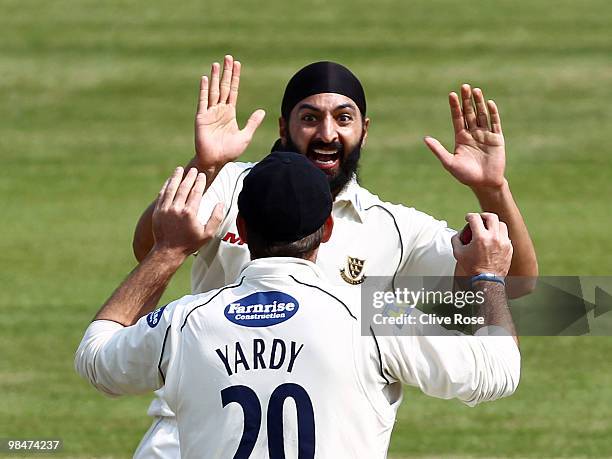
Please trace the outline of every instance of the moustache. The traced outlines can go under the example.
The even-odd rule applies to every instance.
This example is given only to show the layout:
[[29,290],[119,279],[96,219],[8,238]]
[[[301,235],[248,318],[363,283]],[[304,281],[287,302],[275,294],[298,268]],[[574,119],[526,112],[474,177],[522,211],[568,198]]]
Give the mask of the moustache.
[[344,152],[344,147],[342,143],[337,141],[327,143],[319,140],[311,142],[308,146],[309,153],[314,153],[314,149],[331,150],[335,150],[341,154]]

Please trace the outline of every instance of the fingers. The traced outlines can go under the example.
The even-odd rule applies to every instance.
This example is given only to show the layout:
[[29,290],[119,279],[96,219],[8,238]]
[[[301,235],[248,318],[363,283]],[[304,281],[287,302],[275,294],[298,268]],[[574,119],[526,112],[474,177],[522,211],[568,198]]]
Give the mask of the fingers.
[[499,224],[499,232],[500,236],[504,239],[509,239],[509,233],[507,225],[504,222],[500,221]]
[[242,131],[242,132],[246,134],[248,138],[248,142],[252,138],[256,130],[262,122],[266,114],[264,110],[258,109],[251,115]]
[[469,224],[473,235],[473,239],[477,237],[481,237],[485,234],[486,230],[483,220],[480,214],[474,213],[468,213],[466,216],[466,220]]
[[220,69],[220,64],[216,62],[212,64],[211,71],[211,75],[209,88],[208,99],[208,108],[215,105],[219,102],[219,98],[220,92],[219,87]]
[[484,96],[480,88],[475,88],[473,91],[473,95],[476,108],[477,124],[480,128],[489,129],[489,125],[487,113],[487,109],[485,101]]
[[455,134],[457,134],[461,131],[466,128],[465,120],[464,120],[458,95],[454,92],[449,93],[449,105],[451,113],[452,122]]
[[170,178],[168,178],[164,183],[158,194],[157,198],[155,202],[154,212],[160,209],[162,205],[164,195],[168,185]]
[[484,212],[480,214],[482,219],[487,230],[494,235],[499,235],[499,218],[496,214],[488,212]]
[[220,83],[220,90],[219,103],[227,103],[230,92],[230,85],[232,78],[234,61],[232,55],[226,55],[224,58],[224,65],[223,72]]
[[172,204],[182,179],[184,171],[182,167],[177,167],[168,181],[167,185],[165,188],[164,194],[161,200],[160,208],[165,209],[169,208]]
[[461,250],[464,250],[464,245],[461,241],[460,238],[459,233],[456,233],[451,239],[452,249],[453,247],[453,253],[456,254],[461,252]]
[[495,133],[502,134],[502,129],[500,116],[498,108],[493,100],[487,100],[487,106],[489,111],[491,122],[491,130]]
[[[468,129],[472,130],[478,127],[490,130],[495,133],[500,134],[502,133],[501,121],[498,109],[494,101],[492,100],[485,101],[484,94],[480,88],[476,88],[472,91],[471,87],[467,84],[463,84],[461,90],[463,113]],[[457,126],[455,120],[455,114],[451,106],[451,111],[453,115],[453,124],[455,128],[455,132],[457,132]],[[476,108],[474,111],[474,104]]]
[[238,61],[234,61],[233,66],[232,76],[230,86],[230,90],[229,94],[228,103],[235,106],[237,102],[239,88],[241,68],[241,63]]
[[224,216],[223,212],[224,208],[223,203],[218,202],[212,212],[211,216],[205,226],[205,231],[209,237],[214,236],[217,232],[220,226]]
[[449,152],[444,147],[437,139],[428,136],[423,139],[428,148],[429,148],[440,161],[445,169],[450,170],[452,167],[454,159],[454,155]]
[[185,208],[187,208],[196,215],[199,210],[200,205],[204,192],[206,188],[206,177],[204,173],[198,173],[192,188],[187,199]]
[[207,109],[220,103],[225,104],[231,104],[235,106],[238,97],[238,93],[240,77],[241,64],[230,55],[225,55],[223,65],[223,71],[221,72],[220,64],[216,62],[212,64],[211,69],[210,80],[205,76],[202,77],[200,85],[200,92],[198,104],[198,114],[203,112]]
[[472,91],[470,85],[464,83],[461,87],[461,93],[463,114],[466,121],[467,126],[469,130],[476,129],[478,126],[476,116],[472,102]]
[[191,190],[196,180],[198,173],[197,169],[193,168],[190,168],[177,189],[173,202],[174,205],[180,208],[184,208],[188,197]]
[[479,214],[473,213],[467,214],[466,218],[474,235],[482,236],[486,232],[492,233],[493,236],[499,236],[502,238],[509,238],[508,228],[506,224],[500,220],[497,214],[489,212],[483,212]]
[[197,114],[201,114],[205,111],[207,107],[208,97],[208,76],[202,76],[200,80],[200,86],[198,102],[197,110]]

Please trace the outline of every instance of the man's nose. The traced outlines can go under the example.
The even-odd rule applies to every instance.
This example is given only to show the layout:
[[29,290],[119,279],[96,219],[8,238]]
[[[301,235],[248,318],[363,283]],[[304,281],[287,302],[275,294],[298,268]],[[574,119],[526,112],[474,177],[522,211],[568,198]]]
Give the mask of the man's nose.
[[330,143],[334,142],[338,140],[337,132],[334,120],[330,117],[325,117],[320,125],[319,134],[321,140],[326,143]]

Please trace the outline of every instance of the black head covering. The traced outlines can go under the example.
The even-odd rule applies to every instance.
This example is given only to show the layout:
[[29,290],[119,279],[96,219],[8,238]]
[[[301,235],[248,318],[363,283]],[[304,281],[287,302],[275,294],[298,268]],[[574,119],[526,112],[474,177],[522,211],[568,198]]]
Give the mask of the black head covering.
[[290,112],[298,102],[314,94],[327,93],[335,93],[343,95],[353,100],[361,112],[364,117],[366,113],[366,100],[364,91],[360,82],[354,74],[344,66],[333,62],[325,61],[310,64],[298,71],[291,79],[288,83],[283,98],[281,108],[281,113],[283,118],[288,119]]
[[238,208],[247,225],[247,229],[255,231],[267,241],[288,243],[297,241],[313,233],[323,225],[331,213],[333,200],[326,175],[304,156],[297,153],[276,151],[270,154],[256,165],[244,179],[243,186],[238,198]]

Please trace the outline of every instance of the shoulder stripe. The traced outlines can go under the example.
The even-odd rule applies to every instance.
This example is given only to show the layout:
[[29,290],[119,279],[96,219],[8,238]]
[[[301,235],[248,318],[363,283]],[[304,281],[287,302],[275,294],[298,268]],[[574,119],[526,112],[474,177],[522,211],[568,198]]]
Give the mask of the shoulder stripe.
[[353,319],[357,320],[357,319],[345,303],[329,292],[317,286],[305,283],[298,280],[292,275],[288,275],[297,283],[308,287],[314,288],[324,293],[333,298],[343,306],[348,313]]
[[370,331],[371,335],[374,340],[376,347],[379,359],[379,366],[381,375],[384,379],[386,382],[388,386],[390,383],[384,372],[383,367],[382,355],[380,349],[378,342],[378,341],[371,326],[370,327]]
[[229,289],[241,286],[245,278],[243,275],[239,283],[233,285],[229,285],[224,287],[220,289],[212,296],[205,302],[194,307],[186,316],[180,330],[182,331],[185,326],[190,315],[197,309],[208,304],[213,300],[221,293],[226,290]]
[[163,342],[159,360],[158,363],[158,370],[161,376],[162,380],[165,386],[165,375],[162,369],[162,362],[164,354],[165,348],[171,325],[169,325],[166,330]]
[[404,258],[404,246],[400,229],[394,216],[388,209],[379,204],[375,204],[365,209],[367,211],[375,207],[379,208],[386,212],[392,219],[397,232],[400,245],[400,258],[396,269],[392,279],[392,286],[395,290],[395,281],[403,260]]

